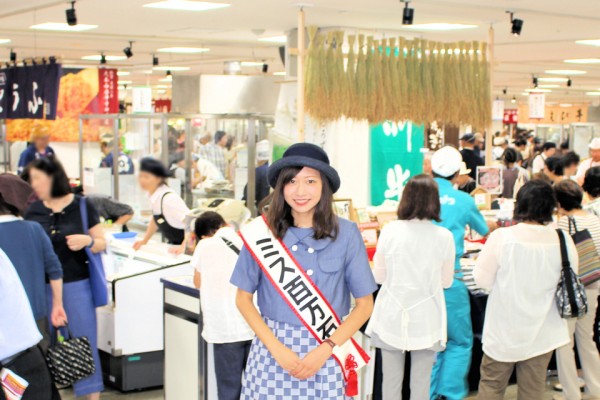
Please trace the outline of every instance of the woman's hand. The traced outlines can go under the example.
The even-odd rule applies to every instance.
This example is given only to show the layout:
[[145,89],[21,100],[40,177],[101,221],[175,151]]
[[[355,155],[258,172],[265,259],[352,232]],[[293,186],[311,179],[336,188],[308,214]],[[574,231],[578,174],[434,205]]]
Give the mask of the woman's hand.
[[323,343],[308,353],[302,360],[299,368],[291,372],[292,376],[298,379],[303,380],[307,379],[315,375],[323,366],[332,354],[332,349],[330,345]]
[[141,247],[145,245],[147,243],[143,240],[137,240],[133,245],[133,249],[136,251],[138,251]]
[[51,321],[53,326],[57,328],[63,326],[68,322],[67,318],[66,313],[62,305],[53,305],[51,313]]
[[92,244],[93,240],[91,236],[87,235],[79,234],[74,235],[70,235],[66,236],[67,244],[71,251],[79,251],[86,247],[90,246]]
[[297,369],[301,366],[301,360],[297,354],[281,343],[276,351],[272,353],[273,357],[276,361],[283,369],[291,374],[291,372]]
[[171,254],[176,255],[180,255],[185,253],[185,241],[182,245],[174,246],[169,248],[168,252]]

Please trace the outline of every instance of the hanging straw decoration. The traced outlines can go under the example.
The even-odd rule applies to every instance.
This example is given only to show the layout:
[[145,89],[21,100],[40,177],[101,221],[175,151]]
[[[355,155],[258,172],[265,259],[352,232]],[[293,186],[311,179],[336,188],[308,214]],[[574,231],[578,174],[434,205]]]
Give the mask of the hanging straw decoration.
[[362,35],[348,37],[349,50],[346,64],[342,50],[344,35],[341,31],[319,34],[317,28],[311,26],[308,31],[310,41],[306,61],[306,111],[320,123],[344,117],[378,123],[387,120],[397,121],[410,120],[416,123],[461,124],[470,124],[477,130],[486,129],[491,119],[491,104],[489,82],[489,67],[486,54],[486,45],[478,42],[443,43],[416,39],[407,42],[403,37],[376,41],[370,36],[366,38]]

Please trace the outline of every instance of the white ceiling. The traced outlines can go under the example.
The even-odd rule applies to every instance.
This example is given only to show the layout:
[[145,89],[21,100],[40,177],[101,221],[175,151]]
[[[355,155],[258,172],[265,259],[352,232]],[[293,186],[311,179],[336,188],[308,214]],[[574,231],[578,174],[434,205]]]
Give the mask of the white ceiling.
[[[151,68],[151,56],[158,48],[177,46],[209,47],[211,52],[195,55],[159,54],[161,65],[190,66],[192,70],[184,73],[222,73],[224,61],[237,60],[267,61],[271,72],[283,70],[276,44],[258,42],[258,38],[284,34],[297,25],[297,3],[285,0],[228,0],[232,7],[204,12],[173,11],[143,8],[143,4],[157,0],[79,0],[76,5],[78,22],[99,25],[95,30],[78,33],[32,31],[29,26],[36,23],[65,21],[64,10],[70,6],[68,1],[36,0],[0,0],[0,38],[9,38],[13,42],[0,46],[0,61],[7,61],[10,48],[14,48],[20,58],[27,57],[61,56],[64,64],[97,65],[97,62],[83,62],[80,57],[103,52],[120,56],[130,40],[136,41],[133,46],[134,58],[108,64],[132,71],[132,75],[122,78],[136,83],[155,82],[164,77],[164,71],[148,76],[140,72]],[[599,99],[588,96],[584,92],[600,89],[600,65],[577,65],[563,63],[564,58],[600,58],[600,47],[575,44],[579,39],[600,39],[600,3],[596,0],[441,0],[415,0],[410,4],[415,10],[415,23],[439,22],[473,24],[478,28],[449,32],[430,32],[420,33],[401,28],[402,4],[397,0],[313,0],[314,6],[306,7],[306,24],[323,27],[342,28],[380,35],[402,35],[408,38],[418,35],[427,39],[446,41],[474,40],[487,41],[490,24],[495,28],[495,58],[493,79],[496,93],[509,100],[515,94],[521,101],[523,89],[531,86],[532,73],[542,77],[547,69],[581,69],[587,71],[586,75],[572,76],[573,86],[567,89],[564,84],[547,96],[551,102],[588,102]],[[516,17],[525,20],[521,37],[510,36],[509,16],[504,11],[516,10]],[[246,73],[259,73],[260,67],[244,68]],[[509,93],[504,97],[501,90],[506,87]]]

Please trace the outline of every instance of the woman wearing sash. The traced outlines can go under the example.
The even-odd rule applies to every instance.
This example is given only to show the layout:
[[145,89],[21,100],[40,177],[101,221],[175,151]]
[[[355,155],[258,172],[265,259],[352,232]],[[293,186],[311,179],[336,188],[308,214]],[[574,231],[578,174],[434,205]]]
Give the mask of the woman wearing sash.
[[[237,304],[240,311],[257,336],[253,341],[245,374],[241,399],[255,400],[268,399],[343,399],[348,395],[356,395],[356,370],[367,363],[368,357],[351,338],[370,316],[373,306],[372,294],[377,287],[370,269],[362,237],[356,225],[335,215],[333,211],[333,194],[339,189],[340,179],[336,171],[330,166],[327,154],[317,146],[305,143],[292,145],[284,154],[283,158],[270,166],[268,173],[269,183],[274,189],[272,202],[265,217],[256,219],[240,232],[245,243],[231,279],[232,284],[238,287]],[[355,298],[355,306],[350,313],[350,295]],[[256,291],[260,313],[252,301]]]

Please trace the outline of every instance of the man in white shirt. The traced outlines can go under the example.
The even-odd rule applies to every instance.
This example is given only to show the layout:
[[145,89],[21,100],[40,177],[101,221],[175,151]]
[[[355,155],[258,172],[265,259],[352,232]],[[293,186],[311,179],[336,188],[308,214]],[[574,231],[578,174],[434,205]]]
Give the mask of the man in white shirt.
[[238,400],[241,394],[242,378],[254,334],[238,310],[236,304],[237,288],[229,282],[238,258],[239,253],[243,246],[243,242],[233,229],[228,226],[220,214],[208,211],[197,217],[195,224],[195,234],[199,241],[193,256],[192,264],[195,269],[194,283],[201,291],[201,308],[203,316],[203,327],[202,336],[205,341],[214,345],[214,358],[218,396],[219,400]]
[[587,171],[589,169],[592,167],[600,166],[600,138],[594,138],[589,145],[590,153],[590,157],[582,162],[577,170],[576,179],[579,184],[582,185]]
[[544,169],[546,159],[553,156],[556,152],[556,144],[552,142],[547,142],[542,145],[541,153],[536,156],[533,160],[532,165],[532,175],[543,171]]
[[[27,398],[46,400],[52,399],[53,385],[43,354],[37,345],[43,339],[37,327],[28,298],[18,275],[12,263],[6,254],[0,248],[0,310],[0,371],[8,370],[30,383],[25,392]],[[0,392],[3,390],[0,384]]]

